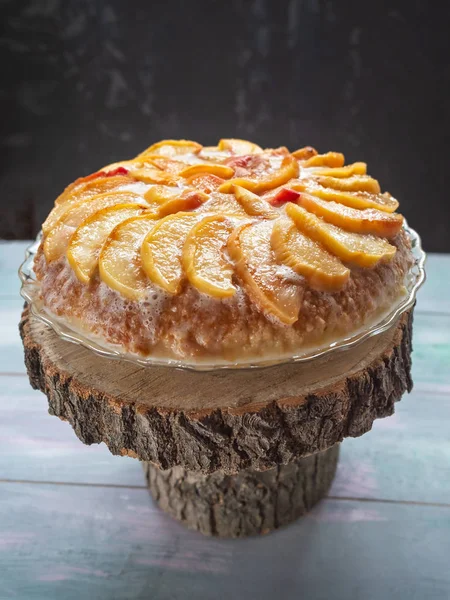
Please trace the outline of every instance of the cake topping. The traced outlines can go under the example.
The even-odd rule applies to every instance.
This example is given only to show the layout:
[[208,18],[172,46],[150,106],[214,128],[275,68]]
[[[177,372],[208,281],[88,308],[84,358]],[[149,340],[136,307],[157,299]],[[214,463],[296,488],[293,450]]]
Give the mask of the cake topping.
[[303,234],[290,219],[278,219],[273,228],[271,238],[271,245],[279,262],[288,266],[301,275],[308,278],[311,287],[318,290],[340,290],[349,278],[350,270],[335,256],[329,252],[317,242]]
[[179,212],[165,217],[150,228],[142,242],[141,254],[142,264],[145,271],[150,280],[171,294],[180,293],[183,276],[182,259],[183,249],[189,233],[199,219],[198,214],[187,212]]
[[233,267],[225,252],[227,241],[234,228],[233,224],[225,216],[206,216],[191,229],[184,244],[182,256],[182,265],[190,283],[200,291],[216,298],[225,298],[235,294],[236,289],[232,282],[233,272]]
[[401,215],[394,213],[389,213],[379,210],[370,208],[358,210],[333,201],[326,201],[309,194],[301,193],[297,199],[297,203],[310,212],[322,218],[327,222],[342,228],[343,229],[357,233],[369,233],[383,237],[390,238],[398,234],[403,224],[403,219]]
[[236,228],[228,239],[228,248],[230,255],[234,262],[236,271],[250,298],[264,313],[275,316],[282,322],[286,324],[292,324],[297,320],[301,302],[301,288],[285,276],[277,261],[271,245],[272,222],[263,221],[255,224],[247,223]]
[[324,221],[300,206],[290,203],[286,208],[286,212],[300,231],[322,245],[330,252],[342,260],[361,267],[374,267],[378,262],[392,259],[396,251],[395,247],[388,243],[385,239],[370,235],[363,235],[350,232]]
[[81,200],[67,204],[67,209],[51,230],[46,235],[44,241],[44,250],[47,260],[51,261],[57,259],[65,253],[72,234],[74,234],[78,226],[82,225],[90,216],[107,207],[119,204],[128,203],[142,203],[145,207],[145,203],[138,194],[128,191],[115,191],[97,195],[89,199],[89,201]]
[[100,252],[105,242],[112,232],[115,227],[125,220],[143,213],[143,207],[135,203],[130,203],[126,204],[120,204],[105,208],[96,212],[88,218],[80,225],[72,236],[69,243],[66,254],[69,262],[76,274],[79,280],[84,283],[88,283],[94,273],[98,263]]
[[134,300],[139,300],[144,296],[148,283],[148,279],[141,260],[141,247],[143,238],[155,223],[155,214],[148,213],[126,219],[114,228],[104,244],[99,257],[99,271],[101,279],[111,288],[117,291],[127,298]]
[[381,192],[378,181],[367,175],[365,163],[357,162],[346,166],[344,156],[337,152],[318,153],[313,147],[305,147],[290,153],[288,148],[264,149],[246,140],[222,139],[216,147],[204,147],[190,140],[165,140],[152,145],[135,158],[110,165],[93,174],[75,181],[57,198],[54,208],[43,225],[43,250],[48,264],[65,255],[80,282],[86,285],[98,274],[104,283],[128,299],[142,299],[153,284],[171,295],[180,294],[185,284],[212,298],[222,299],[234,296],[240,285],[258,309],[286,324],[293,324],[297,319],[305,285],[316,290],[332,293],[344,289],[355,267],[369,269],[393,259],[397,247],[390,242],[400,231],[404,219],[396,211],[399,203],[390,194]]

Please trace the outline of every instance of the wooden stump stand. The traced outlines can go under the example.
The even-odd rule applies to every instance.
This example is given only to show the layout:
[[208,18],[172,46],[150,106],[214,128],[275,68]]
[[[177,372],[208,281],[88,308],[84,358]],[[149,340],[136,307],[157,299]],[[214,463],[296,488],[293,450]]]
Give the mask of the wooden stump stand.
[[235,475],[227,475],[221,470],[209,475],[193,472],[177,466],[163,471],[149,462],[143,463],[149,488],[153,497],[160,507],[192,529],[196,529],[205,534],[227,537],[240,537],[267,533],[291,522],[304,514],[325,496],[332,482],[336,470],[340,446],[337,444],[329,449],[304,458],[296,459],[286,465],[281,465],[265,471],[246,469]]
[[145,368],[126,362],[101,357],[78,345],[61,340],[50,328],[38,320],[25,307],[20,324],[30,385],[48,395],[49,413],[68,421],[81,441],[87,444],[104,442],[113,454],[133,456],[143,462],[149,488],[160,507],[188,526],[207,534],[236,537],[266,533],[290,522],[306,512],[327,493],[336,469],[339,444],[346,436],[357,437],[370,430],[374,419],[391,415],[396,401],[413,387],[410,372],[412,309],[403,315],[388,331],[368,339],[354,348],[316,359],[311,363],[286,365],[249,371],[194,372],[157,367]]

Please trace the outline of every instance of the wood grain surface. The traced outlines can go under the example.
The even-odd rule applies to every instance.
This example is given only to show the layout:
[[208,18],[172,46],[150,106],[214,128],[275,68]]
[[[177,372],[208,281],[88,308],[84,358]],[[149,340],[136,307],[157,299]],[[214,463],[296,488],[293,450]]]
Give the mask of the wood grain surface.
[[336,444],[328,449],[266,470],[244,469],[233,475],[228,475],[221,470],[208,474],[189,471],[179,466],[166,470],[162,470],[150,462],[143,463],[149,489],[154,500],[163,510],[190,528],[203,534],[225,538],[242,538],[250,536],[265,535],[290,523],[309,512],[328,492],[334,478],[339,456],[340,444]]
[[0,495],[0,513],[3,517],[0,556],[2,568],[2,598],[28,600],[88,600],[173,599],[219,600],[259,598],[263,600],[303,598],[345,600],[416,599],[447,600],[450,587],[448,564],[450,509],[446,507],[422,506],[332,499],[323,501],[310,513],[290,526],[268,536],[232,541],[210,539],[188,530],[155,507],[146,490],[118,490],[92,486],[72,488],[54,485],[5,484]]
[[14,272],[22,258],[24,244],[0,244],[0,364],[0,405],[0,600],[144,599],[165,600],[196,598],[283,600],[297,597],[344,600],[415,599],[447,600],[450,596],[450,487],[450,256],[430,255],[427,265],[428,281],[420,293],[415,312],[413,366],[414,391],[396,406],[395,416],[375,422],[373,430],[361,438],[347,440],[342,444],[338,473],[328,498],[295,524],[261,539],[231,540],[208,539],[186,529],[156,508],[146,489],[142,468],[136,459],[112,456],[103,444],[87,447],[80,443],[69,425],[47,415],[47,398],[30,389],[26,378],[17,324],[22,307]]

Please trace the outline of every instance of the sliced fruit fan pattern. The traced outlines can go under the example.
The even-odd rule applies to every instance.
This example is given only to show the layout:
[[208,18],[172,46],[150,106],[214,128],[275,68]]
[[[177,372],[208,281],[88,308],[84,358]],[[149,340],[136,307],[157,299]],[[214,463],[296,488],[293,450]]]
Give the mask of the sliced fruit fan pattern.
[[133,159],[113,164],[68,186],[55,202],[55,206],[43,225],[43,249],[47,263],[66,256],[78,279],[88,285],[97,272],[104,283],[131,300],[144,299],[151,282],[171,294],[179,294],[186,279],[201,292],[218,299],[234,296],[238,281],[262,311],[290,325],[298,319],[298,295],[290,269],[305,278],[310,287],[319,291],[336,292],[344,288],[354,268],[370,268],[392,259],[397,249],[388,240],[396,236],[404,220],[396,211],[398,203],[389,193],[381,193],[378,181],[366,175],[366,164],[361,162],[345,165],[344,156],[336,152],[321,154],[309,146],[291,153],[286,147],[265,150],[246,140],[222,139],[216,147],[205,147],[188,140],[166,140],[153,145]]

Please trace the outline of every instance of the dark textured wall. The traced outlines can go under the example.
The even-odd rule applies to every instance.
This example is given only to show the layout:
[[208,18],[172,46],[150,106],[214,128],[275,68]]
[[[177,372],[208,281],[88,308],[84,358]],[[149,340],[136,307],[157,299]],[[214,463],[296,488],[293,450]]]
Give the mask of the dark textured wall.
[[1,208],[0,237],[29,237],[35,233],[58,192],[76,176],[137,152],[161,137],[187,137],[211,145],[221,136],[249,138],[262,145],[287,145],[292,149],[308,143],[321,149],[343,150],[349,160],[367,160],[370,173],[381,180],[383,187],[400,199],[402,210],[412,225],[421,230],[427,250],[450,251],[449,226],[449,202],[446,196],[450,129],[449,4],[417,1],[267,0],[202,0],[157,2],[134,0],[0,0],[1,20],[0,46],[1,58]]

